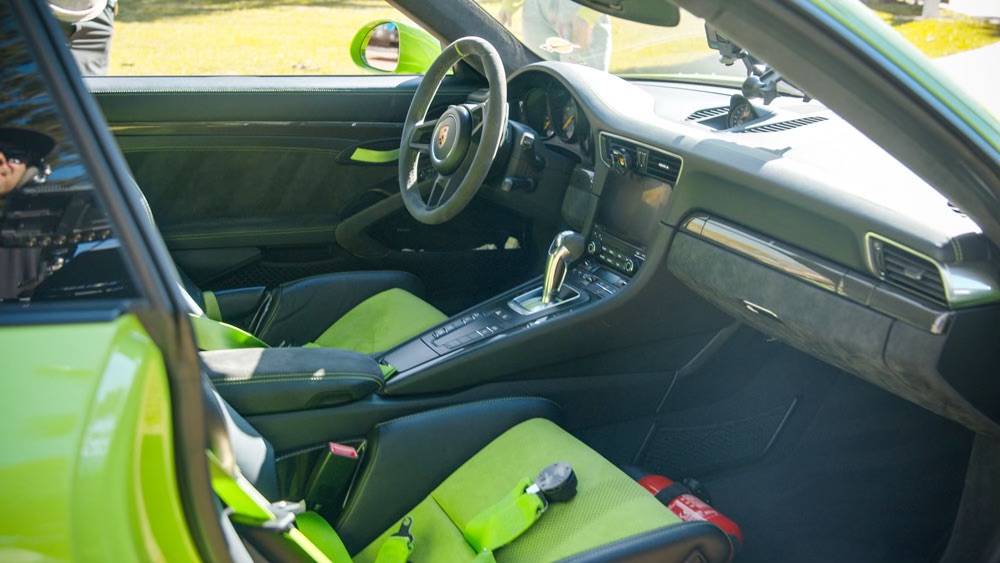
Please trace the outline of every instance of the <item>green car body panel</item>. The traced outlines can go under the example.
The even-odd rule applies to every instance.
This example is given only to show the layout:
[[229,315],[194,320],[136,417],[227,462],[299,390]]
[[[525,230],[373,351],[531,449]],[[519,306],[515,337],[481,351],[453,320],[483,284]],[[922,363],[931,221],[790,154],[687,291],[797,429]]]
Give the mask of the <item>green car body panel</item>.
[[0,353],[5,359],[5,375],[0,396],[0,424],[7,436],[4,452],[0,457],[0,488],[5,509],[0,521],[0,561],[68,560],[107,561],[157,560],[186,561],[199,559],[189,534],[178,494],[174,463],[170,397],[162,356],[135,316],[127,314],[109,323],[24,326],[0,329]]

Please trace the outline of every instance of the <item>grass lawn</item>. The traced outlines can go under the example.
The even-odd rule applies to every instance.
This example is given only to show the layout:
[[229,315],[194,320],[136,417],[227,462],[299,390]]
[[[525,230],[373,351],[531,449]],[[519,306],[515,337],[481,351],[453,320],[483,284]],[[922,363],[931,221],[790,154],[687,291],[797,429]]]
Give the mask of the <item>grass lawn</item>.
[[1000,40],[1000,25],[990,23],[949,12],[944,4],[940,18],[924,20],[919,18],[922,7],[914,4],[888,1],[868,3],[875,13],[902,35],[930,57],[946,56],[970,49],[982,47]]
[[[364,23],[380,18],[406,19],[380,0],[123,0],[115,27],[109,75],[206,75],[365,74],[350,61],[348,50],[353,35]],[[679,66],[712,55],[705,44],[704,31],[698,19],[682,16],[679,27],[662,29],[629,22],[614,22],[612,29],[612,72],[642,69],[644,60],[656,59],[661,66]],[[884,19],[931,57],[950,54],[1000,40],[1000,26],[948,14],[934,20],[916,20],[920,7],[889,1],[868,4]],[[485,10],[497,14],[501,0],[480,0]],[[511,29],[520,30],[520,12],[514,16]]]

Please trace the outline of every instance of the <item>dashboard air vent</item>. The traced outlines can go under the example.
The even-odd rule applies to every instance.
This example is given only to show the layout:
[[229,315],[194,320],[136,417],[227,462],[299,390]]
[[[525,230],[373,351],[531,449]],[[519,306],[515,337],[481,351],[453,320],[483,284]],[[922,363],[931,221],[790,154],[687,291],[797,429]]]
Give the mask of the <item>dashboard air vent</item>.
[[748,133],[775,132],[785,131],[810,124],[826,121],[827,117],[817,116],[812,116],[786,121],[760,125],[746,128],[741,132]]
[[727,114],[729,110],[728,106],[721,106],[723,107],[709,108],[695,111],[686,118],[687,121],[700,120]]
[[941,306],[948,306],[940,270],[937,264],[909,250],[886,241],[873,238],[869,242],[873,265],[879,276],[888,283],[914,296]]
[[646,161],[646,175],[662,180],[672,185],[676,183],[681,165],[681,159],[656,151],[650,151]]

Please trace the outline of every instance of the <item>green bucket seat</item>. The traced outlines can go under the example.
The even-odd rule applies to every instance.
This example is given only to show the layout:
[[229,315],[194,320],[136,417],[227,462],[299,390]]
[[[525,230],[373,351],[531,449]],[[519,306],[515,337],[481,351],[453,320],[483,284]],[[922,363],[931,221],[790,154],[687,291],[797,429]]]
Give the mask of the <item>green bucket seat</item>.
[[[179,285],[190,299],[188,303],[199,347],[204,350],[281,345],[292,346],[312,345],[353,350],[367,354],[388,349],[446,320],[447,316],[420,298],[424,288],[417,277],[404,272],[381,271],[338,273],[314,276],[284,284],[269,290],[261,288],[215,293],[203,291],[178,268]],[[247,330],[235,326],[221,297],[223,293],[236,296],[229,303],[236,302],[243,315],[253,313]],[[156,228],[152,210],[134,179],[129,185],[140,201],[152,226]]]
[[258,289],[255,313],[247,331],[230,324],[214,293],[202,291],[181,273],[182,286],[191,299],[190,306],[199,347],[204,350],[275,345],[307,346],[311,345],[352,350],[367,354],[388,349],[446,320],[447,316],[417,296],[422,293],[422,285],[417,277],[404,272],[373,271],[319,275],[284,284],[270,290]]
[[[417,563],[479,561],[594,561],[627,560],[693,562],[723,562],[731,559],[732,547],[726,534],[708,522],[683,522],[622,471],[555,424],[559,409],[545,399],[514,398],[464,404],[428,411],[379,424],[367,435],[365,454],[342,513],[330,524],[314,513],[300,514],[289,530],[307,540],[293,541],[289,533],[278,534],[268,522],[249,523],[237,517],[230,533],[242,542],[231,547],[238,551],[244,548],[269,560],[379,561],[383,547],[405,519],[412,523],[413,551],[389,560]],[[578,478],[577,495],[568,502],[550,505],[537,521],[513,541],[484,554],[476,552],[464,535],[470,521],[510,492],[523,477],[534,477],[542,468],[558,460],[571,464]],[[272,447],[215,393],[214,400],[230,429],[234,454],[218,456],[234,459],[240,469],[268,501],[279,498]]]

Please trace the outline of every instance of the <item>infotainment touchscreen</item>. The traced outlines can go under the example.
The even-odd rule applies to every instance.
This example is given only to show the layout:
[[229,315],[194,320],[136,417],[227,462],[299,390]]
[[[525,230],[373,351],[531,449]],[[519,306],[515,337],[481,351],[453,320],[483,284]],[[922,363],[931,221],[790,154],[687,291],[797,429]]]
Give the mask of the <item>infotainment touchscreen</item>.
[[603,226],[608,232],[629,242],[642,246],[647,246],[655,236],[657,226],[665,210],[671,190],[670,185],[655,179],[630,172],[624,175],[609,174],[602,192],[597,219],[597,223]]

